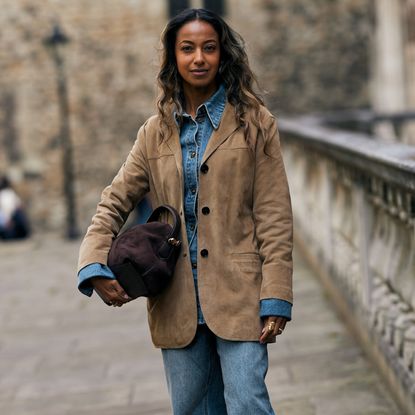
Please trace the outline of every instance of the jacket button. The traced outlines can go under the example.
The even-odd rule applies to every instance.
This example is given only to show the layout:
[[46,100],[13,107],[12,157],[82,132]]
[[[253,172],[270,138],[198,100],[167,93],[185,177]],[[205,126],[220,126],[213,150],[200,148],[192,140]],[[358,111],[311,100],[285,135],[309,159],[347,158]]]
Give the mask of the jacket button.
[[208,172],[209,168],[207,164],[202,164],[201,168],[201,172],[204,174],[206,174]]
[[208,255],[208,250],[206,249],[202,249],[200,252],[201,256],[203,257],[207,257]]
[[204,215],[208,215],[210,212],[210,211],[209,207],[206,207],[206,206],[202,208],[202,212]]

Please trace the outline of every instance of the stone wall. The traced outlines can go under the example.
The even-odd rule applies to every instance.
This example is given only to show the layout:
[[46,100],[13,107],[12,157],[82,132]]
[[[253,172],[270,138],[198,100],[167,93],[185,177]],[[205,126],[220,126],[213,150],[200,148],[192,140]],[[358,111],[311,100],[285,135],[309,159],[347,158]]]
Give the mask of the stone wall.
[[[3,0],[2,5],[0,47],[0,172],[6,171],[13,179],[28,205],[29,212],[37,229],[61,229],[64,225],[65,207],[62,195],[62,148],[59,141],[59,112],[56,88],[56,72],[52,59],[42,42],[50,34],[54,23],[58,22],[70,39],[63,51],[69,95],[70,127],[74,149],[77,214],[82,232],[89,222],[102,189],[111,179],[128,153],[139,126],[153,112],[156,93],[155,79],[158,63],[159,35],[167,20],[168,9],[166,0],[122,0],[43,0]],[[226,3],[227,19],[245,38],[253,66],[264,89],[268,92],[267,99],[277,113],[293,111],[298,112],[367,105],[367,45],[369,21],[368,0],[319,1],[293,0],[230,0]],[[193,1],[192,6],[200,6],[202,1]]]
[[78,196],[78,214],[83,225],[89,220],[100,191],[109,181],[130,149],[138,127],[153,111],[153,102],[156,91],[154,82],[158,63],[158,38],[166,19],[164,4],[160,1],[105,0],[97,1],[74,0],[70,1],[46,0],[41,2],[8,0],[1,5],[8,12],[0,14],[2,33],[0,40],[0,70],[2,74],[0,85],[0,138],[1,142],[0,171],[7,170],[27,199],[31,215],[38,227],[60,228],[65,210],[62,197],[61,150],[59,143],[59,112],[56,89],[56,71],[52,60],[42,42],[51,32],[54,22],[58,22],[70,39],[63,52],[69,93],[70,127],[75,152],[76,188]]
[[266,88],[273,88],[268,101],[277,112],[298,113],[356,108],[369,106],[368,84],[370,76],[370,47],[372,27],[372,15],[371,2],[367,0],[350,0],[338,1],[316,0],[312,1],[296,0],[263,0],[261,6],[265,13],[264,28],[261,32],[261,42],[259,54],[261,65],[266,70],[261,72]]

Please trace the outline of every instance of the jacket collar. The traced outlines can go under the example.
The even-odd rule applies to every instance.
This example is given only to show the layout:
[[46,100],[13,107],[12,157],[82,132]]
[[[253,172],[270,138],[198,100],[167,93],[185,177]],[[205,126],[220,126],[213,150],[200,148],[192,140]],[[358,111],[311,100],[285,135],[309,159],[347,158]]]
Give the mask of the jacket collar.
[[[226,100],[219,120],[215,119],[210,121],[218,121],[217,128],[213,132],[210,138],[202,159],[202,163],[205,163],[208,159],[216,150],[231,134],[237,130],[240,126],[235,117],[235,107]],[[171,132],[165,131],[165,137],[164,141],[174,155],[176,164],[183,184],[183,177],[182,154],[180,142],[179,129],[172,112],[172,114],[168,122],[170,126]]]
[[219,126],[223,113],[226,103],[226,92],[225,88],[222,83],[219,88],[211,98],[203,104],[206,110],[207,114],[214,129],[217,130]]
[[[218,129],[222,116],[226,103],[226,92],[225,87],[222,83],[215,93],[205,102],[198,107],[196,111],[197,115],[204,110],[206,112],[209,119],[214,129]],[[173,116],[177,126],[179,125],[178,120],[179,114],[175,111],[173,114]],[[186,118],[190,118],[191,116],[183,111],[182,116]]]

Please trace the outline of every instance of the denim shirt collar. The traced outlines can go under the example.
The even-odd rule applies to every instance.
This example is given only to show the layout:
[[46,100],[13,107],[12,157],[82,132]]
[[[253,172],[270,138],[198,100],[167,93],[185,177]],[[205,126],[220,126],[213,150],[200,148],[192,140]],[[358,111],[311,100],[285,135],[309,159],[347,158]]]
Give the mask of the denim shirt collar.
[[[225,88],[223,84],[221,84],[215,93],[204,103],[197,108],[196,115],[201,111],[203,106],[212,125],[215,130],[218,129],[223,113],[226,103],[226,92]],[[183,111],[182,116],[186,118],[191,118],[191,116]],[[174,118],[177,124],[178,113],[174,111]]]

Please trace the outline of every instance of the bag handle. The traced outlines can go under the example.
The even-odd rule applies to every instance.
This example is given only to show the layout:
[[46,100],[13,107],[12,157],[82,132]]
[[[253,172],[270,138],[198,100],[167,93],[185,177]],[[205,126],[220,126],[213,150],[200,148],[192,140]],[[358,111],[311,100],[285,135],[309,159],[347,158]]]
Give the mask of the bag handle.
[[181,220],[179,214],[176,209],[169,205],[161,205],[154,210],[151,215],[147,221],[147,223],[157,221],[160,215],[164,212],[170,213],[173,218],[172,232],[169,236],[168,241],[169,244],[176,246],[180,245],[181,242],[178,239],[179,234],[181,226]]

